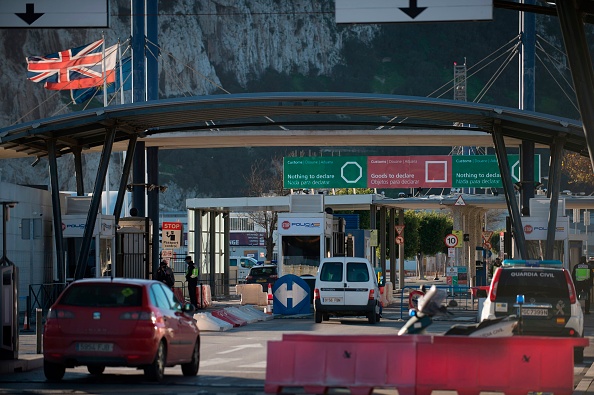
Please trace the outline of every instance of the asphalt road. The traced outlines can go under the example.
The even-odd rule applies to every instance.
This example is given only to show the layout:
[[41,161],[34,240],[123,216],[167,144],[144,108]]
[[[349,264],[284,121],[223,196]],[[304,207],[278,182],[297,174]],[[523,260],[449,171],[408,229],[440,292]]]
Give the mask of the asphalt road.
[[[179,367],[166,368],[164,382],[156,384],[145,381],[141,370],[126,368],[107,368],[102,376],[91,376],[84,367],[68,369],[61,383],[50,383],[45,380],[42,369],[0,376],[0,394],[54,394],[61,393],[84,394],[228,394],[263,394],[266,366],[267,340],[280,340],[284,333],[309,333],[325,335],[382,334],[395,335],[404,322],[399,315],[387,312],[381,322],[375,325],[370,325],[365,318],[334,319],[320,324],[315,324],[312,317],[306,318],[276,319],[252,324],[224,332],[203,332],[201,336],[201,364],[198,376],[189,378],[183,376]],[[585,351],[585,361],[574,368],[576,386],[583,380],[594,359],[594,346]],[[457,322],[453,320],[437,321],[429,328],[428,333],[442,333]],[[471,312],[455,316],[458,322],[469,323],[472,319]],[[594,336],[594,325],[586,325],[586,336]],[[381,390],[373,393],[396,393],[395,391]]]

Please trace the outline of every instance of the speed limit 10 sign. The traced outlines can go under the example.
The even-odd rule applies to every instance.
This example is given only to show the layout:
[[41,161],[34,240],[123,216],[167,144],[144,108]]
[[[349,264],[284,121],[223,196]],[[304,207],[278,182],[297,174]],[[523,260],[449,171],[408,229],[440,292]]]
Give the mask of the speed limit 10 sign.
[[452,234],[448,234],[445,238],[445,243],[447,247],[456,247],[458,243],[458,238],[456,235]]

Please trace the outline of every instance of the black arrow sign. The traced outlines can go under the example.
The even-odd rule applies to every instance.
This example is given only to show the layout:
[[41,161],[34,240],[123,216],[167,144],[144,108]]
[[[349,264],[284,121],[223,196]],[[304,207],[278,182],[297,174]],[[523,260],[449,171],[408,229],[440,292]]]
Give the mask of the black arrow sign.
[[24,13],[18,13],[14,14],[16,15],[29,25],[33,24],[39,18],[45,14],[43,13],[35,13],[34,10],[34,4],[32,3],[26,3],[26,12]]
[[405,7],[401,7],[400,10],[404,12],[406,14],[412,19],[414,19],[426,9],[426,7],[417,7],[417,0],[409,0],[409,7],[403,8]]

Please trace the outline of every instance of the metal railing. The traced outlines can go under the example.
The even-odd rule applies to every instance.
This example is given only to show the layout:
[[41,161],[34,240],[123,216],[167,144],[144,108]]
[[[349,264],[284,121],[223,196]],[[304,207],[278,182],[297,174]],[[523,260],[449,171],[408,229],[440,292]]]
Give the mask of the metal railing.
[[[470,287],[465,285],[436,285],[436,288],[445,290],[447,294],[445,302],[449,309],[473,310],[476,309],[475,304],[475,298],[473,298]],[[410,292],[419,290],[419,287],[405,287],[400,290],[400,318],[403,319],[407,318],[409,313],[409,296]],[[454,307],[448,306],[453,299],[458,306]],[[427,290],[430,289],[428,285]]]
[[35,315],[35,311],[39,308],[45,313],[57,299],[60,294],[65,288],[68,285],[65,283],[51,283],[47,284],[33,284],[29,285],[29,294],[27,300],[26,312],[30,321]]

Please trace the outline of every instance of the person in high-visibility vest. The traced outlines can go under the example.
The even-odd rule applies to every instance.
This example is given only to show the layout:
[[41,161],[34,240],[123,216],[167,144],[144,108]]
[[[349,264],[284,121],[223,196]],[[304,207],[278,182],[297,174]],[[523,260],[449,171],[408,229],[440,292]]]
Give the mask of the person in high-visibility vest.
[[590,292],[592,285],[592,277],[590,267],[586,261],[586,257],[582,256],[579,263],[574,266],[572,272],[572,278],[574,282],[578,296],[581,300],[585,298],[585,314],[589,314],[590,306]]
[[197,300],[196,290],[198,282],[198,269],[192,260],[191,256],[186,256],[185,261],[187,264],[186,278],[188,286],[188,290],[190,298],[190,303],[197,308],[199,308]]

